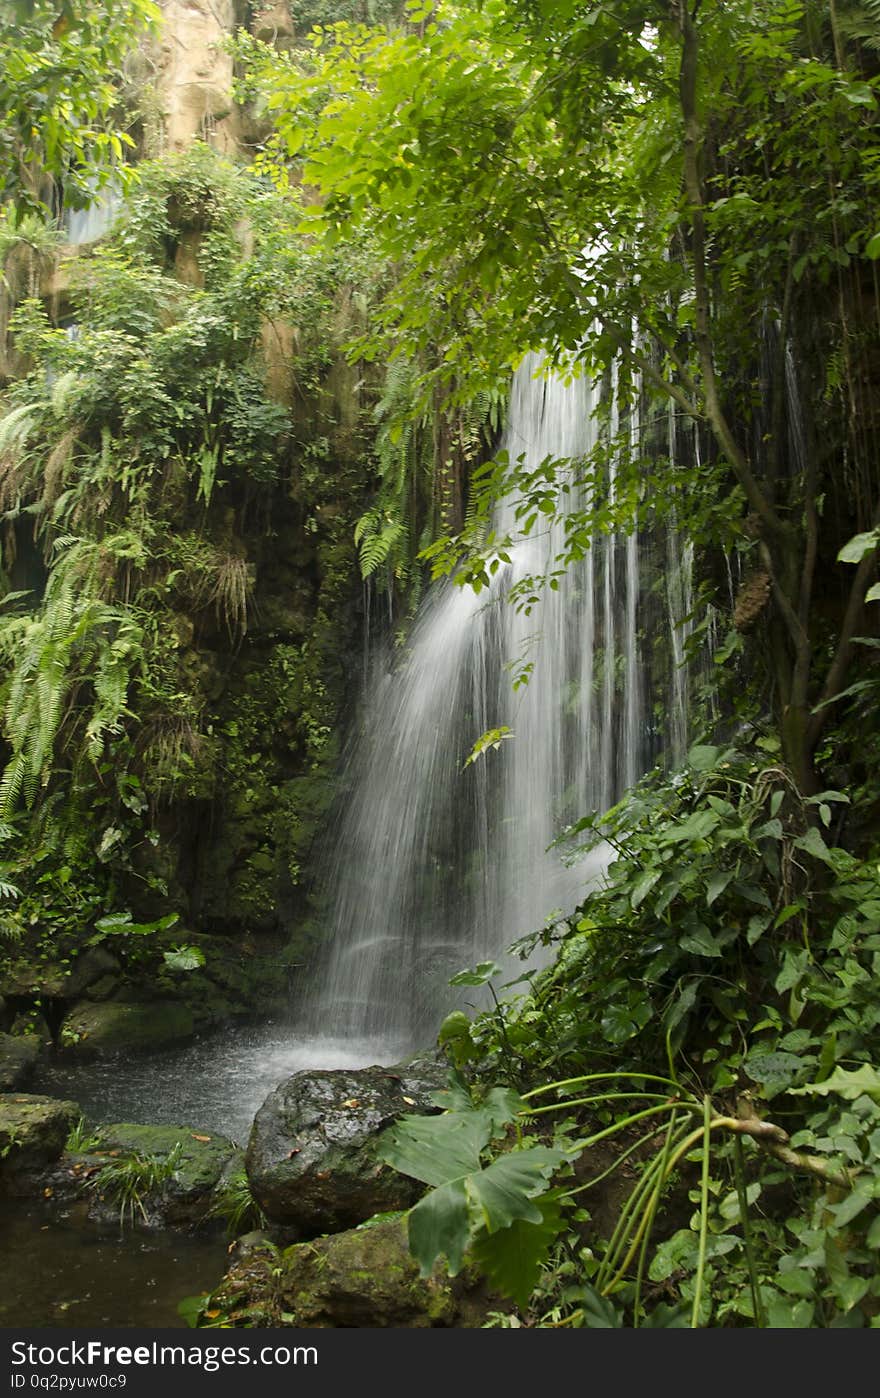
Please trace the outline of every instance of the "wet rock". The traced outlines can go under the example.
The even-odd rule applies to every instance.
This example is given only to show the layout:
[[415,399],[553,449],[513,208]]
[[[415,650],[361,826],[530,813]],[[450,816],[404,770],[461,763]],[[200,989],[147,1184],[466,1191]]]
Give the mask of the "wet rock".
[[233,1253],[229,1272],[209,1300],[208,1310],[219,1310],[235,1325],[284,1325],[313,1328],[394,1328],[475,1327],[482,1324],[489,1307],[498,1305],[476,1273],[467,1267],[456,1278],[447,1277],[441,1265],[425,1280],[408,1250],[405,1220],[395,1218],[290,1247],[280,1255],[264,1243]]
[[376,1214],[408,1208],[420,1195],[424,1187],[379,1162],[376,1146],[383,1131],[403,1114],[436,1112],[430,1096],[445,1085],[449,1069],[431,1056],[386,1068],[375,1066],[357,1070],[306,1071],[295,1074],[269,1096],[255,1118],[247,1150],[247,1170],[255,1198],[272,1221],[286,1226],[299,1238],[349,1228]]
[[60,1041],[64,1053],[81,1057],[108,1055],[124,1051],[141,1051],[159,1047],[190,1037],[194,1029],[193,1015],[188,1007],[178,1002],[158,1000],[144,1003],[128,1003],[116,1001],[84,1002],[74,1007],[62,1023]]
[[[233,1168],[243,1169],[243,1154],[230,1139],[184,1126],[155,1126],[131,1123],[119,1123],[97,1127],[87,1153],[65,1158],[61,1165],[67,1176],[67,1189],[88,1196],[92,1201],[92,1214],[118,1214],[122,1203],[118,1189],[110,1181],[105,1189],[96,1184],[102,1166],[143,1162],[143,1183],[139,1185],[132,1170],[138,1201],[134,1213],[153,1222],[193,1225],[217,1220],[214,1208],[218,1189]],[[173,1173],[151,1183],[150,1164],[161,1166],[172,1157]],[[51,1181],[60,1193],[63,1187],[60,1176]]]
[[80,1107],[75,1103],[38,1095],[5,1093],[0,1096],[0,1164],[4,1173],[35,1170],[58,1158],[63,1151],[72,1126],[80,1116]]
[[12,1092],[24,1083],[31,1072],[41,1051],[41,1044],[39,1038],[32,1034],[17,1036],[0,1033],[0,1092]]
[[101,946],[88,949],[69,962],[35,962],[22,957],[9,963],[0,976],[0,990],[6,996],[16,999],[53,999],[73,1001],[80,997],[89,986],[108,974],[118,974],[120,968],[118,958]]

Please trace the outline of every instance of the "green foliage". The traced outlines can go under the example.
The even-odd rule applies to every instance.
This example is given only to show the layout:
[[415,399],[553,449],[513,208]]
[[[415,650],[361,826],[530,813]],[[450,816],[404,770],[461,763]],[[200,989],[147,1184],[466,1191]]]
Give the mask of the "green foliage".
[[225,1219],[228,1236],[234,1238],[249,1230],[266,1228],[267,1218],[253,1195],[246,1169],[240,1168],[225,1176],[218,1187],[208,1215]]
[[[876,974],[880,943],[880,889],[876,861],[854,858],[829,833],[844,830],[849,798],[830,789],[804,801],[785,772],[755,749],[695,745],[682,772],[650,775],[612,811],[573,826],[568,842],[607,843],[612,858],[605,879],[565,928],[539,934],[542,941],[559,941],[558,958],[522,991],[469,1021],[460,1011],[447,1019],[439,1036],[455,1062],[477,1076],[470,1091],[456,1078],[441,1117],[404,1119],[389,1136],[387,1159],[433,1188],[411,1213],[410,1244],[424,1271],[443,1253],[455,1271],[467,1254],[540,1325],[870,1325],[879,1301],[871,1251],[877,1244],[880,1086],[874,1052],[880,1011]],[[612,1232],[584,1249],[576,1212],[611,1179],[633,1180],[622,1191]],[[503,1167],[506,1212],[479,1214],[482,1173]],[[541,1146],[559,1152],[543,1181],[503,1164]],[[480,984],[499,969],[488,963],[456,978],[459,983]],[[593,1166],[590,1153],[606,1141],[613,1155]],[[688,1200],[695,1206],[688,1227],[680,1224]]]
[[[694,537],[728,548],[732,534],[772,576],[773,668],[785,756],[803,787],[813,782],[814,755],[830,717],[826,708],[852,658],[851,623],[873,579],[863,570],[839,583],[852,593],[839,636],[813,644],[810,618],[819,557],[840,547],[817,503],[833,498],[847,534],[873,527],[877,452],[866,422],[878,328],[866,307],[876,243],[876,71],[847,26],[859,6],[834,7],[829,25],[823,7],[794,0],[654,9],[637,0],[590,7],[499,2],[491,5],[436,5],[393,32],[340,22],[312,37],[311,49],[282,55],[249,46],[251,77],[278,125],[262,160],[282,186],[301,176],[320,189],[324,202],[308,209],[302,225],[329,241],[364,227],[397,271],[371,324],[351,352],[385,360],[399,355],[417,368],[409,419],[416,426],[437,396],[467,403],[481,389],[495,390],[528,349],[540,350],[556,369],[616,378],[621,420],[633,414],[636,440],[622,495],[602,510],[602,470],[583,475],[579,463],[548,462],[530,480],[505,461],[478,487],[473,530],[447,525],[448,539],[428,548],[436,570],[484,587],[512,542],[485,535],[499,488],[520,491],[519,525],[526,535],[546,518],[565,519],[568,544],[544,578],[525,581],[514,599],[528,609],[603,528],[628,526],[660,505]],[[647,447],[657,402],[696,424],[694,489]],[[405,532],[407,513],[382,501],[361,527],[367,569],[392,558]],[[835,445],[820,451],[808,404],[820,395],[824,404],[823,439]],[[619,446],[607,439],[592,466],[607,465]],[[589,499],[571,510],[573,485],[586,483]],[[645,459],[656,462],[649,483],[638,480]]]
[[69,1133],[65,1146],[66,1152],[87,1154],[93,1151],[100,1145],[100,1136],[91,1130],[87,1125],[84,1117],[80,1116]]
[[150,1223],[147,1205],[150,1195],[161,1190],[163,1185],[173,1178],[181,1162],[182,1146],[179,1142],[163,1156],[149,1155],[136,1152],[125,1153],[107,1161],[88,1181],[89,1188],[119,1207],[119,1223],[123,1227],[127,1216],[129,1224],[133,1225],[137,1213],[145,1224]]
[[159,10],[151,0],[69,0],[62,7],[44,0],[15,0],[4,8],[0,26],[0,197],[39,208],[45,196],[45,176],[63,178],[68,202],[91,202],[90,176],[105,182],[111,173],[124,179],[130,174],[124,165],[125,148],[133,145],[119,116],[118,91],[121,65],[142,34],[159,19]]

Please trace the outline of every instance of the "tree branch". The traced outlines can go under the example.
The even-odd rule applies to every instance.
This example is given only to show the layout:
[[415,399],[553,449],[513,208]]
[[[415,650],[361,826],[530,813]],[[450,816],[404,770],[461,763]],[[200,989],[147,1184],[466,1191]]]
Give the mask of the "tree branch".
[[[829,716],[831,704],[839,695],[854,652],[853,638],[860,622],[867,592],[877,565],[876,553],[872,551],[865,556],[858,565],[850,590],[847,606],[836,651],[820,696],[809,721],[806,736],[810,752],[815,748]],[[871,528],[880,529],[880,504],[878,504]]]

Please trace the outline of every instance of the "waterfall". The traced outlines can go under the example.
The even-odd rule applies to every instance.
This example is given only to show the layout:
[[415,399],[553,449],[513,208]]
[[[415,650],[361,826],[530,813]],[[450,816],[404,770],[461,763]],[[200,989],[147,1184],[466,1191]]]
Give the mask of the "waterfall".
[[88,184],[93,196],[91,201],[85,208],[76,209],[65,206],[62,211],[61,224],[68,244],[80,246],[95,241],[109,232],[122,206],[122,195],[118,183],[112,180],[100,188],[95,177],[89,177]]
[[[550,845],[570,822],[613,801],[645,768],[647,752],[639,634],[639,540],[637,534],[599,539],[583,560],[566,568],[531,613],[506,599],[517,582],[547,570],[563,545],[564,519],[515,542],[486,593],[444,581],[432,589],[420,610],[403,657],[386,663],[368,684],[362,725],[344,774],[347,797],[326,861],[330,953],[309,990],[310,1029],[337,1037],[378,1038],[404,1049],[430,1040],[453,1000],[449,977],[483,959],[495,958],[517,938],[554,922],[574,908],[605,866],[602,851],[569,863]],[[514,375],[504,449],[530,471],[546,459],[582,457],[596,445],[598,387],[581,378],[568,382],[542,373],[531,356]],[[473,743],[488,729],[508,727],[513,735],[465,767]],[[500,503],[493,523],[499,538],[515,529],[514,504]],[[532,666],[529,683],[515,687],[510,667]],[[582,501],[573,488],[564,508],[575,511]],[[616,488],[613,465],[607,489]]]

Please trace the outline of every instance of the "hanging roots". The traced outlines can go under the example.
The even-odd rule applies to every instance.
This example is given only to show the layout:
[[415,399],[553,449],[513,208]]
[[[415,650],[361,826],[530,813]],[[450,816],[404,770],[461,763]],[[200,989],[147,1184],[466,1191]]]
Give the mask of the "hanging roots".
[[765,570],[751,572],[742,582],[736,599],[733,616],[733,623],[736,630],[741,633],[746,633],[752,629],[764,610],[770,595],[770,576]]

